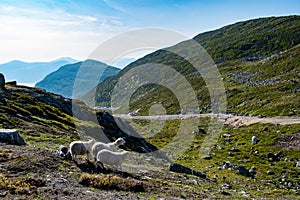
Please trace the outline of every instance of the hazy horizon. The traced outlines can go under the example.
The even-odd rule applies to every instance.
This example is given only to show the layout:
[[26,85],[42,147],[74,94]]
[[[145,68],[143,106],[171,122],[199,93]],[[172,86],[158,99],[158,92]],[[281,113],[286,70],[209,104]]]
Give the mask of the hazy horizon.
[[[156,0],[148,1],[140,1],[136,0],[128,2],[116,0],[90,1],[62,2],[57,0],[51,1],[44,0],[37,2],[32,0],[25,2],[18,1],[14,2],[4,0],[0,2],[0,21],[2,25],[0,36],[0,42],[5,48],[1,53],[0,63],[6,63],[13,60],[20,60],[26,62],[42,62],[54,60],[63,57],[70,57],[77,60],[83,60],[87,59],[93,50],[106,40],[124,32],[139,28],[152,27],[157,27],[172,30],[191,38],[200,33],[217,29],[230,24],[251,19],[271,16],[300,15],[300,2],[295,0],[278,1],[235,1],[237,0],[221,1],[217,0],[211,1],[193,1],[174,0],[160,1]],[[147,53],[134,57],[139,58]]]

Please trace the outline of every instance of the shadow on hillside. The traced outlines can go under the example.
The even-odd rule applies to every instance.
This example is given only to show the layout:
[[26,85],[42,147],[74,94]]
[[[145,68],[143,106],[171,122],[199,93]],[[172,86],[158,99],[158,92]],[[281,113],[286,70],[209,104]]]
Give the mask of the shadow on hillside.
[[125,178],[130,177],[132,177],[132,175],[126,172],[121,171],[117,170],[114,170],[107,168],[102,169],[101,167],[98,167],[98,169],[96,169],[94,163],[89,160],[86,160],[86,161],[82,163],[78,163],[74,162],[79,169],[83,172],[91,174],[100,174],[98,173],[105,174],[112,174],[112,173],[120,175]]

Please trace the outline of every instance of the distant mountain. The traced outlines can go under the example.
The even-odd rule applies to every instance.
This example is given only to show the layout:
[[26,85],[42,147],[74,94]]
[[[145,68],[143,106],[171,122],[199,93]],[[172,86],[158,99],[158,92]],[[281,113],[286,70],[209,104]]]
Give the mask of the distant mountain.
[[6,78],[7,81],[16,81],[21,84],[24,84],[33,85],[44,78],[46,75],[56,70],[60,67],[64,65],[79,62],[71,58],[65,57],[49,62],[25,62],[17,60],[12,61],[4,64],[0,64],[0,72],[4,74]]
[[[222,77],[226,91],[228,112],[240,114],[251,114],[267,116],[286,115],[300,116],[299,105],[300,55],[300,16],[285,16],[283,17],[272,17],[255,19],[236,23],[213,31],[202,33],[193,38],[195,41],[202,45],[211,56],[217,65]],[[199,104],[199,108],[201,112],[211,112],[211,101],[209,92],[203,79],[191,64],[181,57],[168,51],[185,53],[194,48],[187,46],[190,41],[185,41],[168,48],[159,50],[147,55],[128,65],[123,69],[114,77],[110,77],[97,86],[95,95],[86,95],[84,99],[87,103],[91,102],[99,106],[111,106],[111,96],[117,83],[123,77],[135,68],[148,63],[156,63],[168,66],[174,69],[183,76],[191,85],[197,96]],[[168,88],[154,84],[147,84],[138,88],[130,99],[130,111],[139,110],[139,114],[147,114],[152,105],[158,102],[164,106],[168,114],[181,113],[180,105],[176,96]],[[170,82],[175,80],[167,74],[162,74],[165,78],[165,82]],[[130,88],[133,81],[129,80],[125,88]],[[150,65],[147,74],[151,74],[151,67]]]
[[[72,98],[72,97],[77,98],[83,95],[88,91],[95,87],[99,83],[100,83],[108,77],[116,75],[121,69],[109,66],[104,63],[98,61],[92,60],[87,60],[83,62],[79,62],[72,64],[65,65],[61,67],[56,71],[49,74],[42,80],[35,85],[35,87],[44,89],[50,92],[56,93],[61,95],[65,97]],[[76,94],[73,92],[75,90]]]

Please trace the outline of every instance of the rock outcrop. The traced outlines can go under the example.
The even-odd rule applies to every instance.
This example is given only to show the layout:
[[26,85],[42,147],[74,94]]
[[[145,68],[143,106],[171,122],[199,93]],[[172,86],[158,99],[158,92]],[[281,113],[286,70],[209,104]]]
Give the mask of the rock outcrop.
[[1,72],[0,75],[0,90],[4,89],[5,87],[5,78],[3,74]]
[[24,140],[19,134],[18,130],[12,129],[0,129],[0,142],[2,142],[15,145],[24,145],[26,144]]

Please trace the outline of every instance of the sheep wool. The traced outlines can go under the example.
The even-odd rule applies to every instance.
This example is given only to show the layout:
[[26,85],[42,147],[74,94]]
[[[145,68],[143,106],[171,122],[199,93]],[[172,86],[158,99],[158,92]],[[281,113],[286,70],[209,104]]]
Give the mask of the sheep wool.
[[119,138],[115,141],[110,143],[105,144],[107,143],[97,142],[92,146],[91,151],[95,160],[96,160],[97,153],[102,150],[105,149],[115,152],[116,152],[118,147],[123,145],[125,144],[125,140],[123,138]]
[[127,151],[117,152],[113,152],[106,149],[100,150],[97,154],[96,168],[98,167],[98,163],[100,163],[103,168],[103,164],[109,165],[111,166],[115,166],[119,168],[121,168],[121,166],[124,160],[128,157],[130,153]]
[[74,161],[78,161],[77,160],[76,156],[78,155],[82,155],[86,154],[88,160],[88,158],[89,154],[93,145],[95,142],[95,140],[91,140],[87,141],[75,141],[71,142],[70,147],[70,151],[71,157],[72,157]]

